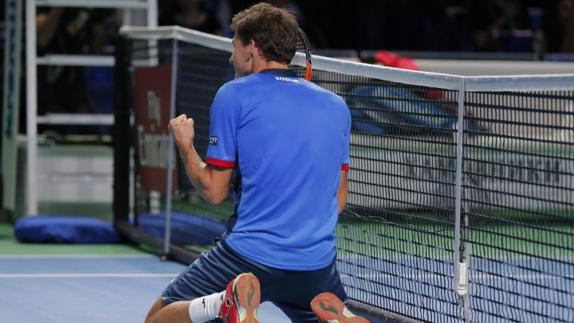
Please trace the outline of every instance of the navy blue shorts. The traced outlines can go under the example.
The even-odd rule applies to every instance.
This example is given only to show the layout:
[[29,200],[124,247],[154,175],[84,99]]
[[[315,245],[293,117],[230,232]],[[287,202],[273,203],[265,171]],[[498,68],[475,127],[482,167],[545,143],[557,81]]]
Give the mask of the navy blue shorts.
[[342,286],[339,275],[336,269],[335,261],[323,269],[308,271],[283,270],[269,267],[244,258],[231,249],[225,240],[221,240],[209,251],[204,252],[189,267],[169,284],[162,294],[162,300],[165,305],[176,301],[189,300],[225,290],[228,283],[240,273],[251,272],[258,278],[261,284],[261,302],[269,301],[278,307],[294,322],[316,322],[317,318],[310,309],[310,301],[319,293],[328,291],[333,293],[343,300],[347,301],[347,296]]

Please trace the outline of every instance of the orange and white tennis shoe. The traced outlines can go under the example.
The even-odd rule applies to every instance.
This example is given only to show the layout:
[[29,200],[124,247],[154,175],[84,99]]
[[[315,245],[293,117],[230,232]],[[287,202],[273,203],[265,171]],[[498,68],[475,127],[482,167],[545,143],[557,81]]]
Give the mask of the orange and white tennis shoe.
[[258,314],[258,308],[260,301],[260,283],[256,276],[251,273],[244,273],[239,275],[234,279],[228,283],[225,296],[219,311],[219,318],[225,323],[259,323]]
[[315,296],[311,302],[311,307],[313,311],[322,322],[335,323],[369,323],[369,321],[352,313],[336,295],[328,292],[325,292]]

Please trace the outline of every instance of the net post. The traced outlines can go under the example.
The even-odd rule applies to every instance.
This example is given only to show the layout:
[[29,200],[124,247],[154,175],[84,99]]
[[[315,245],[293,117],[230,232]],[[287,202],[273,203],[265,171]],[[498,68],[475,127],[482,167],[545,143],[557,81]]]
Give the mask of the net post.
[[[175,161],[174,156],[175,153],[174,148],[174,139],[172,134],[168,133],[167,171],[166,209],[163,253],[164,257],[170,254],[171,235],[172,196],[173,188],[173,173]],[[176,107],[178,61],[178,39],[172,39],[171,83],[170,104],[170,120],[175,117]]]
[[455,222],[454,243],[453,247],[454,253],[454,266],[453,289],[459,295],[463,308],[463,317],[466,322],[470,322],[469,297],[469,260],[467,251],[464,240],[462,236],[463,230],[462,222],[465,221],[465,226],[468,225],[468,219],[462,220],[463,207],[462,203],[463,187],[463,158],[464,136],[464,126],[465,122],[464,115],[465,87],[465,79],[461,78],[458,91],[457,125],[456,140],[456,167],[455,190]]
[[1,162],[0,177],[0,221],[5,217],[15,219],[17,215],[19,198],[17,193],[19,185],[17,178],[18,163],[22,161],[18,156],[18,138],[21,106],[20,95],[20,77],[24,71],[22,61],[22,41],[23,25],[22,14],[24,7],[22,1],[8,0],[5,4],[5,16],[4,39],[5,45],[3,51],[4,56],[3,83],[2,87],[3,91],[2,101],[3,105],[0,115],[2,137],[0,139],[0,158]]
[[[147,8],[147,18],[146,20],[148,28],[156,28],[158,24],[158,0],[148,0],[147,3],[148,7]],[[150,66],[156,66],[158,63],[158,40],[148,40],[148,48],[149,62]]]
[[116,40],[115,45],[114,88],[114,123],[112,127],[113,145],[113,221],[116,227],[121,223],[127,223],[129,219],[130,183],[130,105],[129,97],[131,97],[129,67],[130,57],[129,40],[123,36],[119,36]]
[[26,197],[27,215],[36,215],[38,212],[38,193],[37,148],[38,144],[37,137],[37,112],[38,108],[37,95],[37,48],[36,41],[37,37],[36,32],[36,0],[27,0],[25,7],[25,25],[26,35],[25,40],[26,62],[26,135],[26,155]]

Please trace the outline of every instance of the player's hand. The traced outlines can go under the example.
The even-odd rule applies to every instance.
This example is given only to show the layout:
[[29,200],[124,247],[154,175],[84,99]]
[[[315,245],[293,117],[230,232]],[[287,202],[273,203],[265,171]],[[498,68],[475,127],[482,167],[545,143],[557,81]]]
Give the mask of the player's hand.
[[192,118],[188,118],[185,114],[182,114],[177,117],[170,120],[169,125],[169,131],[173,134],[175,142],[182,153],[193,146],[193,142],[195,134],[194,126],[194,122]]

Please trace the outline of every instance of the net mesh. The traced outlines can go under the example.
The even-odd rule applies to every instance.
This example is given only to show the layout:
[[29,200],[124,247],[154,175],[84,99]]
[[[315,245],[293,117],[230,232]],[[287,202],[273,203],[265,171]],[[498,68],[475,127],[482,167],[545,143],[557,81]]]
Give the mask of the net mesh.
[[[481,322],[574,321],[574,201],[574,91],[516,91],[464,92],[464,100],[461,190],[457,192],[458,91],[435,86],[423,86],[333,71],[333,62],[329,70],[315,69],[312,82],[345,98],[353,118],[350,154],[349,203],[337,226],[338,246],[337,265],[347,292],[352,300],[369,306],[380,316],[394,314],[423,321],[444,322],[467,320]],[[234,77],[228,51],[208,48],[193,42],[177,41],[176,114],[185,113],[194,118],[196,127],[196,144],[200,154],[204,156],[208,141],[209,107],[218,88]],[[193,232],[181,232],[182,236],[202,236],[203,240],[175,240],[177,226],[173,229],[172,242],[189,250],[204,250],[234,210],[231,200],[216,207],[203,202],[188,182],[183,168],[178,164],[179,187],[172,200],[174,211],[183,214],[175,220],[195,225]],[[150,51],[149,43],[133,40],[132,62],[149,60],[150,52],[157,55],[157,64],[171,64],[171,41],[158,41]],[[452,288],[455,273],[453,260],[457,251],[468,256],[470,269],[469,296],[465,302]],[[455,248],[456,197],[461,199],[461,243]],[[150,194],[136,184],[136,193],[149,199]],[[165,195],[160,193],[160,207],[165,203]]]
[[[209,107],[219,87],[235,77],[233,67],[228,63],[229,53],[184,42],[174,43],[168,39],[155,42],[133,41],[132,56],[134,81],[137,85],[135,71],[157,66],[169,67],[175,74],[176,85],[175,92],[175,116],[184,114],[194,119],[195,131],[194,145],[201,157],[206,155],[208,143],[209,119]],[[177,183],[177,188],[170,199],[172,212],[170,239],[172,243],[198,253],[207,248],[223,233],[227,219],[233,212],[233,203],[228,200],[217,206],[211,205],[200,198],[200,194],[195,191],[188,178],[183,164],[180,159],[176,158],[174,178]],[[143,185],[141,175],[142,164],[139,149],[136,149],[135,204],[135,216],[141,230],[162,240],[166,238],[165,229],[165,212],[167,192],[159,192]],[[167,147],[160,147],[158,154],[165,156],[161,161],[167,163]],[[136,148],[141,146],[137,143],[143,137],[138,133],[136,140]],[[162,173],[156,178],[161,180],[167,173]]]
[[343,97],[349,106],[353,120],[350,152],[349,193],[348,207],[337,228],[338,244],[338,268],[350,299],[375,307],[421,319],[437,321],[460,316],[455,295],[449,290],[452,277],[454,211],[455,131],[457,92],[384,81],[318,70],[314,74],[313,82]]
[[474,114],[468,119],[484,124],[485,128],[465,130],[464,161],[464,195],[467,241],[471,248],[471,282],[472,296],[471,307],[476,321],[492,321],[504,319],[515,322],[538,321],[568,322],[574,320],[574,203],[574,128],[573,91],[535,91],[537,92],[469,93],[465,96],[466,105]]

